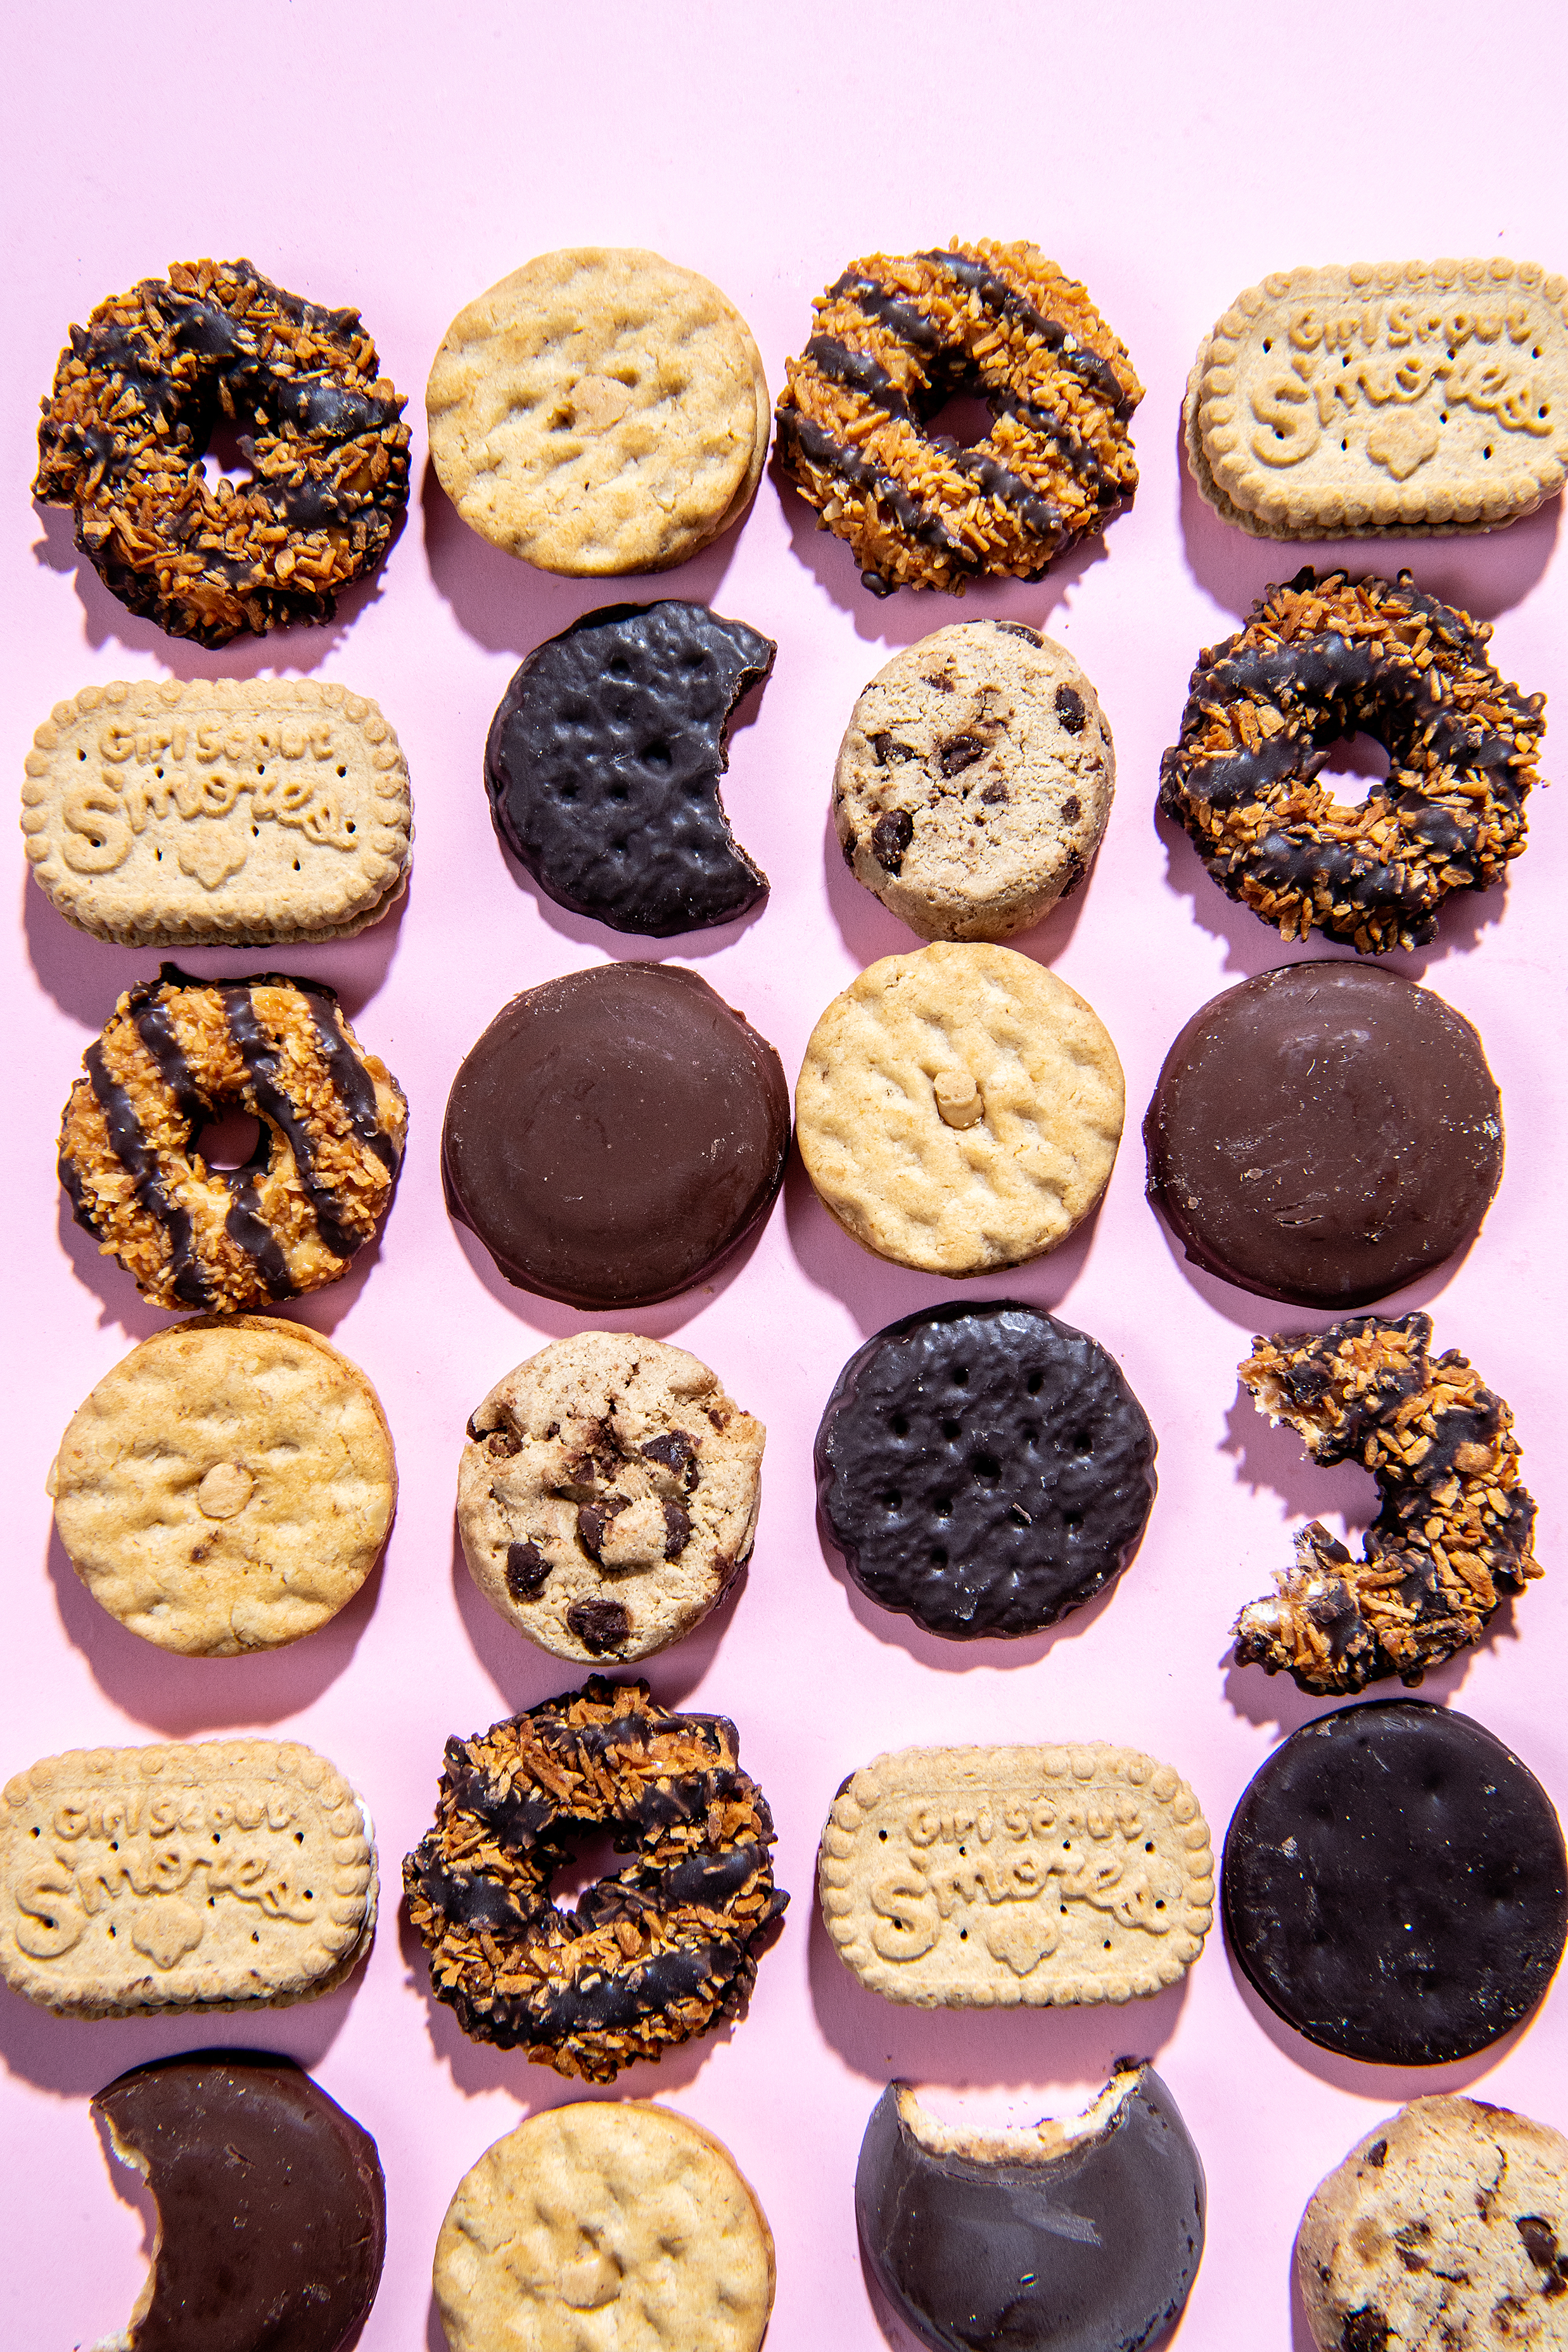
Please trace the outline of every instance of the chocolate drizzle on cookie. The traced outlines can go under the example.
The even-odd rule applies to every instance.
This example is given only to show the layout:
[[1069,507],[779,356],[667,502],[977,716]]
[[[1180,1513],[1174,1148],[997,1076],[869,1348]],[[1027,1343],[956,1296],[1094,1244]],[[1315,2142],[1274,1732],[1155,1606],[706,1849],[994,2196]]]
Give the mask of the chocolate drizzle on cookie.
[[[378,1226],[389,1202],[407,1118],[400,1092],[387,1080],[392,1109],[383,1120],[371,1069],[344,1029],[331,989],[271,973],[235,982],[201,982],[166,962],[156,979],[126,992],[100,1039],[89,1048],[63,1121],[58,1167],[78,1222],[114,1252],[154,1304],[226,1309],[260,1307],[331,1280]],[[202,1128],[229,1108],[248,1110],[263,1124],[252,1157],[236,1169],[210,1168],[199,1149]]]
[[[407,500],[409,427],[400,421],[403,402],[380,373],[375,347],[353,310],[326,310],[271,283],[247,262],[173,264],[167,279],[149,278],[98,305],[86,330],[74,325],[44,408],[35,498],[76,509],[76,541],[120,603],[176,635],[219,646],[244,630],[259,632],[331,618],[337,592],[381,560]],[[232,425],[254,474],[244,484],[207,483],[201,458],[221,421]]]
[[[431,1956],[432,1988],[472,2038],[517,2048],[564,2075],[609,2083],[622,2067],[688,2039],[738,2013],[755,1979],[757,1961],[789,1899],[771,1882],[772,1818],[758,1789],[738,1767],[735,1727],[720,1717],[678,1717],[657,1706],[641,1681],[617,1685],[599,1677],[471,1739],[448,1741],[434,1826],[403,1865],[412,1921]],[[587,1889],[571,1914],[550,1903],[550,1880],[585,1833],[608,1825],[632,1864]]]
[[[778,404],[780,464],[861,562],[863,584],[882,595],[904,583],[962,591],[968,579],[984,576],[1038,578],[1054,557],[1132,502],[1137,478],[1126,426],[1143,393],[1124,350],[1082,290],[1030,245],[985,242],[896,259],[879,255],[852,265],[818,301],[815,330]],[[992,430],[971,448],[932,428],[956,394],[977,394],[992,411]]]

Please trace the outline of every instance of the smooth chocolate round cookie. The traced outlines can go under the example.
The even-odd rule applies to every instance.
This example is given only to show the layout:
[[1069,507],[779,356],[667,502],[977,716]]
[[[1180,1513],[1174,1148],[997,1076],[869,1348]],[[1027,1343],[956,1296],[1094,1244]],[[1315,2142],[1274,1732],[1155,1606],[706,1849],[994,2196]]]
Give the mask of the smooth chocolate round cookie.
[[115,2079],[91,2103],[105,2116],[117,2154],[142,2171],[160,2216],[149,2305],[127,2333],[137,2352],[193,2352],[193,2347],[287,2347],[289,2352],[341,2352],[356,2342],[377,2294],[385,2247],[385,2189],[374,2140],[291,2060],[242,2051],[213,2050],[143,2064]]
[[1298,964],[1266,973],[1217,996],[1190,1020],[1169,1049],[1145,1121],[1148,1192],[1193,1263],[1247,1290],[1291,1303],[1341,1309],[1378,1300],[1450,1256],[1475,1234],[1496,1191],[1504,1163],[1500,1097],[1475,1029],[1438,997],[1394,973],[1343,960]]
[[495,822],[504,842],[552,899],[621,931],[664,936],[733,921],[767,895],[767,879],[733,838],[719,798],[728,721],[740,697],[769,674],[777,646],[759,633],[696,604],[671,600],[645,606],[621,604],[591,613],[527,656],[494,714],[484,768]]
[[1162,2342],[1184,2307],[1200,2263],[1205,2241],[1206,2188],[1200,2159],[1169,2091],[1148,2063],[1126,2058],[1087,2116],[1031,2132],[974,2132],[943,2126],[923,2111],[905,2084],[890,2084],[873,2110],[862,2142],[855,2186],[856,2217],[864,2256],[884,2295],[923,2344],[942,2352],[1135,2352]]
[[782,1181],[790,1134],[789,1089],[775,1049],[695,974],[678,967],[632,962],[602,966],[552,980],[515,998],[493,1021],[461,1065],[449,1097],[443,1136],[443,1174],[450,1213],[477,1234],[506,1278],[521,1287],[591,1310],[642,1306],[678,1295],[710,1272],[768,1211]]
[[1051,1625],[1116,1577],[1136,1550],[1154,1500],[1155,1440],[1147,1418],[1110,1355],[1092,1339],[1029,1305],[1002,1301],[924,1309],[875,1334],[844,1366],[817,1431],[815,1462],[821,1515],[855,1583],[874,1601],[946,1638],[1025,1634]]
[[1568,1878],[1563,1834],[1550,1799],[1531,1774],[1491,1733],[1468,1717],[1423,1702],[1399,1699],[1340,1709],[1294,1732],[1258,1771],[1235,1811],[1224,1846],[1221,1896],[1226,1932],[1239,1965],[1264,2001],[1307,2039],[1341,2054],[1376,2063],[1427,2066],[1469,2057],[1527,2017],[1546,1991],[1568,1934]]

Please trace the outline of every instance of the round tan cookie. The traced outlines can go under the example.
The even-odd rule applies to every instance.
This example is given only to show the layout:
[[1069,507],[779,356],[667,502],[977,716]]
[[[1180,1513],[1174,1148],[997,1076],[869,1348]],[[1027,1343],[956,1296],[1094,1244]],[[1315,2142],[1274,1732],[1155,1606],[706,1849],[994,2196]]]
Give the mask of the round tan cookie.
[[1020,624],[982,620],[946,627],[894,656],[860,695],[840,749],[833,788],[833,820],[851,871],[924,939],[1003,940],[1034,923],[1083,878],[1104,829],[1114,787],[1114,755],[1110,732],[1091,682],[1067,650]]
[[303,1325],[238,1314],[193,1319],[146,1339],[99,1382],[68,1424],[47,1481],[61,1541],[83,1583],[104,1608],[141,1638],[184,1654],[220,1656],[285,1645],[325,1624],[359,1591],[380,1554],[392,1519],[398,1486],[391,1435],[373,1388],[360,1369]]
[[1492,2352],[1495,2347],[1563,2347],[1568,2341],[1568,2141],[1555,2130],[1507,2110],[1459,2096],[1420,2097],[1374,2128],[1318,2187],[1305,2210],[1296,2242],[1296,2268],[1315,2343],[1325,2352],[1364,2347],[1376,2352],[1423,2352],[1439,2344],[1449,2352]]
[[676,1641],[709,1614],[751,1552],[758,1507],[764,1426],[733,1403],[710,1369],[682,1349],[631,1334],[585,1332],[545,1347],[497,1384],[472,1415],[459,1472],[457,1520],[470,1572],[490,1603],[532,1643],[555,1655],[579,1663],[637,1660]]
[[745,320],[713,283],[644,249],[584,247],[541,255],[468,304],[452,323],[434,360],[427,389],[431,451],[441,483],[466,522],[497,547],[549,572],[592,576],[664,570],[692,557],[742,513],[757,488],[768,444],[770,401],[759,355]]
[[720,2141],[663,2106],[629,2102],[572,2104],[532,2116],[490,2147],[460,2182],[439,2234],[434,2266],[434,2293],[452,2352],[580,2352],[590,2345],[616,2352],[758,2352],[771,2308],[775,2274],[772,2237],[758,2201]]
[[797,1088],[797,1136],[810,1179],[833,1216],[870,1251],[918,1270],[956,1277],[990,1274],[1051,1251],[1091,1213],[1107,1184],[1122,1132],[1125,1097],[1121,1065],[1110,1036],[1092,1008],[1065,983],[1022,954],[995,945],[943,943],[876,962],[827,1008],[810,1038]]

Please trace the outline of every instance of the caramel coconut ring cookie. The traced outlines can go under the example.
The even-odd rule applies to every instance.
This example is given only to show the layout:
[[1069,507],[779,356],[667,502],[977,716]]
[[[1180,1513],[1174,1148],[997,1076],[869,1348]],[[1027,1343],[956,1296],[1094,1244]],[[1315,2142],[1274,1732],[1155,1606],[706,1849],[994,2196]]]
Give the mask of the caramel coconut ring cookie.
[[457,1520],[470,1572],[492,1606],[538,1647],[577,1663],[636,1660],[681,1639],[716,1607],[751,1553],[758,1507],[764,1429],[727,1395],[716,1375],[686,1350],[628,1333],[588,1332],[554,1342],[497,1382],[471,1417],[459,1472]]
[[[1452,891],[1489,888],[1525,846],[1524,799],[1536,781],[1545,698],[1504,683],[1485,651],[1492,628],[1416,589],[1408,571],[1395,582],[1315,574],[1310,565],[1257,604],[1241,632],[1198,658],[1177,742],[1162,756],[1159,808],[1184,826],[1218,884],[1291,940],[1316,928],[1370,954],[1418,946],[1434,937],[1439,908]],[[1388,751],[1389,772],[1359,806],[1341,804],[1317,778],[1334,744],[1362,731]]]
[[1287,1672],[1303,1690],[1322,1696],[1356,1693],[1369,1682],[1396,1674],[1408,1685],[1479,1639],[1503,1593],[1519,1593],[1543,1571],[1531,1552],[1536,1505],[1519,1483],[1519,1451],[1510,1410],[1456,1349],[1430,1359],[1431,1318],[1415,1312],[1396,1322],[1371,1316],[1339,1322],[1322,1333],[1258,1338],[1240,1378],[1271,1422],[1294,1427],[1319,1465],[1360,1462],[1375,1478],[1382,1504],[1358,1561],[1315,1520],[1296,1535],[1297,1566],[1279,1578],[1277,1594],[1244,1607],[1234,1626],[1237,1663]]
[[325,1625],[361,1589],[381,1554],[395,1509],[397,1477],[391,1434],[373,1387],[357,1367],[304,1325],[257,1316],[201,1318],[151,1337],[100,1381],[68,1426],[47,1482],[61,1541],[81,1581],[108,1612],[144,1640],[184,1655],[227,1656],[284,1645]]
[[544,570],[579,576],[661,571],[687,561],[741,516],[754,495],[767,454],[768,393],[757,347],[741,315],[711,281],[644,249],[588,247],[559,250],[535,258],[465,307],[446,331],[426,391],[432,457],[443,487],[465,522],[494,545]]
[[[59,1172],[78,1221],[131,1275],[153,1306],[227,1310],[255,1308],[325,1286],[343,1274],[357,1248],[375,1236],[389,1207],[406,1134],[407,1102],[382,1062],[362,1050],[329,986],[274,973],[206,984],[165,963],[158,978],[123,994],[67,1101],[59,1144]],[[209,1167],[199,1148],[203,1128],[235,1109],[257,1118],[262,1132],[249,1161],[233,1171]]]
[[[900,585],[934,586],[959,594],[974,577],[1040,578],[1050,562],[1131,505],[1138,479],[1127,424],[1144,392],[1124,348],[1079,284],[1031,244],[983,240],[911,257],[872,256],[853,263],[816,303],[812,337],[800,359],[787,362],[787,385],[778,405],[780,465],[828,528],[847,542],[872,593],[885,595]],[[978,395],[993,417],[989,434],[969,449],[929,427],[955,394]]]
[[897,654],[865,688],[856,703],[838,756],[832,799],[834,826],[850,870],[895,914],[924,938],[1002,941],[1036,922],[1084,878],[1106,824],[1114,785],[1114,752],[1093,686],[1067,650],[1019,623],[983,620],[947,627]]
[[[246,629],[259,633],[331,618],[337,593],[379,562],[407,503],[409,428],[400,421],[403,401],[380,372],[376,351],[355,310],[326,310],[267,281],[248,262],[172,264],[167,279],[149,278],[99,304],[60,356],[40,427],[37,499],[75,508],[77,542],[118,600],[172,635],[219,646]],[[218,425],[232,425],[254,473],[248,481],[207,483],[201,460]]]
[[[623,2067],[706,2032],[739,2011],[755,1979],[758,1959],[789,1898],[772,1885],[772,1817],[758,1788],[738,1767],[735,1727],[720,1716],[679,1717],[658,1706],[641,1680],[616,1685],[600,1677],[467,1740],[448,1740],[434,1825],[403,1865],[411,1920],[430,1955],[432,1987],[471,2038],[525,2052],[562,2074],[606,2084]],[[583,1836],[606,1826],[634,1862],[581,1894],[573,1913],[550,1904],[550,1880]]]
[[1108,1182],[1123,1128],[1125,1088],[1113,1041],[1092,1008],[1067,985],[1025,956],[999,946],[936,943],[915,954],[879,961],[828,1007],[810,1035],[797,1087],[797,1139],[810,1181],[831,1214],[866,1249],[922,1272],[964,1277],[1015,1265],[1056,1248],[1093,1209]]

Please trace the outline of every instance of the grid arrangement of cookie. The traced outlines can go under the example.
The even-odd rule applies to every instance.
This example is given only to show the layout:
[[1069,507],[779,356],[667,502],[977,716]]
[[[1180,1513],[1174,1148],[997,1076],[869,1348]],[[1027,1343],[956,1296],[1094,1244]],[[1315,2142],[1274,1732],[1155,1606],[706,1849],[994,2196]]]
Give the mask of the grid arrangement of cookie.
[[[905,1749],[850,1770],[822,1831],[816,1889],[831,1947],[868,1991],[914,2007],[1044,2009],[1149,1998],[1198,1963],[1217,1906],[1242,1970],[1291,2031],[1344,2055],[1420,2067],[1487,2049],[1542,2000],[1568,1935],[1568,1860],[1552,1806],[1525,1764],[1465,1716],[1402,1698],[1337,1712],[1277,1750],[1236,1808],[1218,1874],[1200,1803],[1176,1767],[1106,1739]],[[207,980],[129,971],[63,1111],[58,1171],[75,1216],[155,1307],[180,1315],[101,1380],[65,1431],[47,1484],[68,1558],[100,1607],[162,1650],[220,1658],[312,1635],[367,1583],[398,1495],[392,1435],[365,1373],[277,1307],[340,1276],[392,1211],[408,1106],[324,983],[266,971]],[[995,1276],[1057,1248],[1097,1211],[1124,1133],[1123,1066],[1094,1009],[1011,941],[1089,879],[1116,783],[1110,719],[1074,657],[1030,625],[982,616],[909,644],[855,699],[831,784],[831,824],[849,872],[926,945],[871,964],[817,1021],[795,1096],[800,1156],[822,1207],[871,1255],[931,1276]],[[726,1717],[679,1714],[608,1672],[445,1748],[434,1823],[402,1866],[412,1926],[462,2031],[596,2084],[741,2015],[789,1898],[772,1878],[773,1818]],[[337,592],[382,560],[406,498],[408,427],[359,314],[287,292],[246,262],[195,261],[106,299],[71,334],[43,405],[36,497],[72,507],[78,547],[128,609],[206,646],[331,615]],[[1493,667],[1489,629],[1416,583],[1305,568],[1198,660],[1159,793],[1221,887],[1291,940],[1315,928],[1368,958],[1429,940],[1454,892],[1489,888],[1523,849],[1544,705]],[[878,594],[1030,578],[1133,502],[1138,376],[1085,289],[1031,244],[958,240],[917,255],[858,258],[824,292],[777,405],[779,467]],[[1371,1307],[1476,1235],[1501,1173],[1501,1108],[1479,1035],[1424,987],[1344,960],[1263,974],[1205,1007],[1173,1043],[1145,1122],[1151,1201],[1208,1277],[1283,1302]],[[1236,298],[1197,354],[1183,415],[1196,488],[1225,521],[1267,540],[1415,538],[1504,528],[1568,479],[1568,286],[1498,259],[1281,271]],[[256,2010],[317,1997],[350,1978],[374,1937],[379,1866],[366,1802],[329,1761],[296,1743],[245,1738],[73,1751],[14,1770],[0,1797],[0,1976],[65,2018]],[[455,1074],[440,1153],[448,1206],[521,1290],[605,1314],[689,1290],[767,1219],[784,1177],[790,1106],[768,1041],[693,973],[629,961],[549,981],[502,1007]],[[21,824],[33,877],[62,919],[118,947],[264,949],[343,940],[384,919],[407,888],[413,829],[408,763],[377,704],[336,682],[140,679],[65,695],[26,753]],[[815,1459],[824,1527],[867,1600],[946,1641],[1035,1633],[1131,1574],[1155,1497],[1155,1433],[1107,1350],[1040,1309],[1005,1299],[924,1307],[873,1337],[826,1400]],[[435,471],[463,521],[522,562],[596,578],[674,567],[744,520],[772,427],[763,362],[741,313],[709,280],[644,250],[579,247],[533,259],[457,312],[426,389]],[[557,1341],[491,1383],[452,1449],[464,1556],[509,1633],[578,1668],[624,1666],[687,1637],[737,1583],[759,1523],[764,1429],[695,1355],[612,1328]],[[854,2197],[864,2261],[889,2305],[928,2347],[1146,2347],[1178,2323],[1204,2251],[1204,2170],[1167,2085],[1128,2058],[1083,2117],[1023,2133],[949,2128],[892,2082],[867,2122]],[[1233,1656],[1330,1696],[1442,1663],[1541,1573],[1510,1408],[1418,1311],[1259,1338],[1242,1381],[1323,1463],[1361,1462],[1383,1499],[1359,1562],[1314,1521],[1273,1595],[1241,1610]],[[678,936],[754,915],[768,891],[719,802],[729,724],[779,649],[748,625],[674,600],[600,609],[528,654],[494,718],[484,777],[500,844],[548,897],[613,931]],[[448,2342],[543,2347],[611,2304],[649,2339],[758,2352],[774,2297],[774,2243],[757,2196],[716,2139],[657,2105],[613,2100],[540,2115],[496,2143],[457,2186],[434,2259]],[[386,2221],[375,2144],[298,2069],[244,2053],[196,2053],[120,2076],[94,2103],[156,2197],[162,2225],[131,2352],[166,2344],[193,2277],[235,2342],[261,2305],[303,2352],[351,2342],[376,2296]],[[1530,2119],[1449,2097],[1415,2099],[1315,2190],[1296,2248],[1310,2326],[1323,2352],[1403,2352],[1483,2320],[1519,2341],[1567,2341],[1568,2142]],[[1336,743],[1362,730],[1385,745],[1391,772],[1353,812],[1317,781]],[[564,1907],[551,1882],[602,1830],[629,1859]],[[231,1110],[258,1124],[251,1158],[225,1169],[203,1139]],[[253,474],[210,484],[201,459],[226,421]],[[990,429],[968,448],[938,428],[955,395],[984,402]],[[1412,1911],[1437,1956],[1418,1985],[1402,1965]]]

